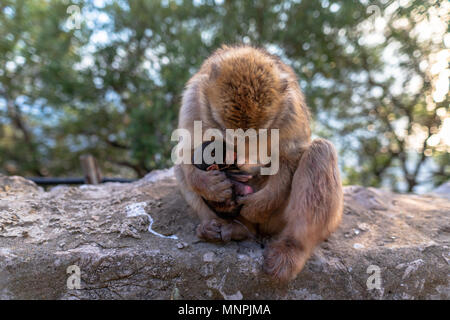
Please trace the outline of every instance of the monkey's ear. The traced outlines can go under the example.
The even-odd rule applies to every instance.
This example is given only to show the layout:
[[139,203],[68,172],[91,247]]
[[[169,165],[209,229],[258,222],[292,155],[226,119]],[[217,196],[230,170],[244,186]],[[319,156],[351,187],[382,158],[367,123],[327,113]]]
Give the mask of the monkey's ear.
[[211,66],[210,76],[210,80],[214,80],[217,79],[220,74],[220,69],[217,63],[212,63]]
[[290,75],[288,73],[282,72],[280,75],[281,92],[283,92],[283,93],[287,90],[289,83]]

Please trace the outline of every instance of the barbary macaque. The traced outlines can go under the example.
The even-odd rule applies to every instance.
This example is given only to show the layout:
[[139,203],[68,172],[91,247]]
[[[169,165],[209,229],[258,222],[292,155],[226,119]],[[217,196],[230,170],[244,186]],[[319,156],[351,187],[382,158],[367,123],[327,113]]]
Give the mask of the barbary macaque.
[[[176,164],[175,170],[181,193],[200,219],[196,236],[207,241],[219,241],[242,240],[255,235],[271,236],[272,240],[265,248],[263,270],[277,280],[286,281],[293,279],[300,272],[316,245],[328,237],[337,227],[341,219],[343,208],[343,195],[335,148],[329,141],[322,139],[311,140],[309,111],[300,88],[294,71],[277,57],[261,49],[245,46],[224,46],[212,54],[203,64],[200,69],[189,81],[184,92],[179,117],[179,128],[194,134],[195,122],[200,121],[204,129],[213,129],[224,134],[229,129],[258,130],[258,139],[262,138],[261,129],[267,129],[271,138],[277,133],[278,141],[270,138],[270,166],[277,161],[276,172],[264,175],[262,169],[267,167],[258,154],[256,164],[250,161],[250,152],[246,152],[244,157],[236,165],[240,171],[252,176],[246,183],[251,186],[253,192],[236,197],[236,201],[240,208],[239,215],[232,219],[224,219],[217,216],[206,201],[225,202],[233,198],[233,183],[228,175],[220,170],[201,170],[191,163]],[[193,141],[185,142],[192,153],[200,146]],[[252,144],[245,140],[245,149],[249,150]],[[201,143],[211,140],[203,136]]]

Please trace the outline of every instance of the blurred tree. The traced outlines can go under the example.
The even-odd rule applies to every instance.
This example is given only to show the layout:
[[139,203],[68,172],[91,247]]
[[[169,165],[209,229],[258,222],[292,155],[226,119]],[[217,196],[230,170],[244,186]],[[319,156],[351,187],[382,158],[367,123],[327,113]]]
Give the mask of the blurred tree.
[[[79,29],[67,28],[67,1],[3,1],[0,9],[0,170],[27,175],[66,175],[78,173],[78,155],[85,152],[94,153],[107,174],[134,175],[141,176],[153,169],[170,165],[171,133],[175,128],[181,93],[185,83],[210,53],[223,43],[245,43],[262,46],[280,56],[296,70],[316,120],[315,132],[333,140],[341,151],[341,163],[347,182],[374,186],[385,185],[397,190],[410,191],[427,181],[438,183],[449,178],[449,147],[444,140],[444,120],[449,118],[447,89],[442,95],[442,79],[448,71],[448,50],[442,41],[443,33],[435,19],[448,24],[448,6],[438,1],[363,1],[323,0],[179,1],[165,0],[157,1],[131,0],[78,1],[83,18]],[[436,23],[427,37],[419,30],[431,22]]]
[[[444,136],[450,123],[444,124],[449,118],[449,106],[448,85],[450,53],[443,40],[448,28],[450,7],[448,2],[432,1],[384,1],[374,8],[376,16],[365,20],[354,29],[340,30],[333,27],[328,33],[333,37],[340,38],[341,48],[351,53],[336,60],[331,54],[326,67],[336,66],[339,73],[322,74],[324,79],[337,80],[330,88],[326,82],[324,87],[318,86],[314,89],[325,89],[326,93],[311,94],[312,104],[317,110],[329,109],[337,121],[329,121],[329,112],[323,122],[331,134],[340,133],[346,137],[337,139],[346,160],[354,157],[356,161],[350,161],[344,167],[346,182],[374,186],[384,185],[395,190],[412,192],[420,184],[431,186],[448,180],[450,176],[449,152],[450,148],[449,138]],[[314,72],[314,78],[319,74]],[[364,13],[367,9],[359,11]]]
[[[65,104],[86,100],[92,92],[89,83],[85,83],[82,75],[73,66],[82,59],[77,50],[81,45],[89,40],[89,30],[78,30],[76,36],[65,28],[67,4],[62,1],[1,1],[0,9],[0,166],[8,173],[26,174],[43,176],[51,172],[55,174],[64,174],[67,169],[74,169],[75,163],[67,165],[61,160],[60,155],[70,153],[70,146],[64,143],[57,143],[49,132],[58,127],[58,120]],[[83,94],[77,98],[75,92]]]

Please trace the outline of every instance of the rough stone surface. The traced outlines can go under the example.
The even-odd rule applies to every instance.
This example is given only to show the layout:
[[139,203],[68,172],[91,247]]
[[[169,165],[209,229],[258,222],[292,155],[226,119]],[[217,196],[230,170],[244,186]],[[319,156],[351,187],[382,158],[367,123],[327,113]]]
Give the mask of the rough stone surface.
[[450,181],[445,183],[444,183],[437,188],[433,190],[430,194],[448,198],[449,200],[450,198]]
[[[319,246],[296,280],[286,285],[274,284],[261,272],[262,254],[261,244],[250,241],[223,245],[200,242],[194,236],[196,220],[189,215],[190,210],[177,191],[172,169],[153,173],[134,183],[129,184],[109,183],[97,186],[66,187],[60,186],[46,191],[21,177],[0,176],[0,299],[449,299],[450,229],[450,200],[436,194],[424,195],[399,195],[377,189],[352,186],[345,188],[345,211],[342,225],[328,240]],[[79,266],[81,273],[80,289],[69,289],[67,268],[72,265]],[[368,289],[367,282],[376,284],[377,269],[381,280],[379,289]]]

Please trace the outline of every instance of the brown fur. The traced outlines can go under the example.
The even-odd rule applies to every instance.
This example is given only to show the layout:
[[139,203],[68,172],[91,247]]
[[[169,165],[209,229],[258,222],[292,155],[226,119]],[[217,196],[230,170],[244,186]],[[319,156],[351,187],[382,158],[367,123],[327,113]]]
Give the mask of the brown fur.
[[[241,240],[258,231],[275,237],[265,251],[264,271],[279,280],[284,281],[294,278],[303,267],[315,246],[335,230],[340,221],[342,213],[342,190],[335,150],[331,143],[320,138],[311,142],[309,113],[294,72],[276,57],[262,50],[246,46],[230,47],[224,46],[205,61],[198,73],[191,78],[184,92],[178,127],[193,131],[193,121],[202,120],[204,129],[215,128],[223,131],[227,128],[280,129],[280,166],[277,174],[270,176],[259,176],[251,180],[255,192],[237,200],[242,206],[240,218],[231,222],[218,219],[201,198],[213,201],[223,201],[231,196],[231,183],[222,172],[198,170],[194,165],[183,164],[176,167],[176,174],[182,194],[201,219],[196,235],[208,241],[218,241]],[[253,173],[255,166],[244,164],[239,169]]]
[[213,62],[212,67],[215,73],[210,79],[206,86],[206,97],[210,103],[218,107],[215,109],[226,128],[241,128],[245,130],[249,128],[261,128],[265,123],[263,122],[274,118],[280,101],[280,93],[283,89],[283,83],[275,64],[270,57],[261,52],[247,48],[241,48],[234,51],[224,50],[224,53],[217,53],[216,56],[217,61]]

